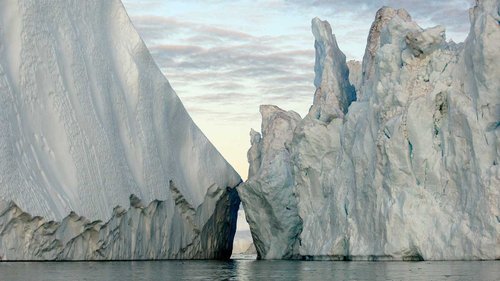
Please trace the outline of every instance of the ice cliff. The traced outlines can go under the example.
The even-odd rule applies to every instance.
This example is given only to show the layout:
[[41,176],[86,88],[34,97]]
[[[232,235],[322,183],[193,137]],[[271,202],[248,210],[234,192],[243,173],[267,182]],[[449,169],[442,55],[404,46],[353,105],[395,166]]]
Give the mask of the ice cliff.
[[500,0],[478,0],[475,7],[470,10],[471,28],[465,43],[446,42],[443,26],[421,29],[406,11],[384,7],[378,11],[370,31],[363,63],[347,62],[339,49],[328,23],[317,19],[312,21],[316,52],[315,81],[316,91],[313,104],[307,116],[302,119],[294,112],[286,111],[274,106],[261,106],[262,134],[252,131],[248,157],[250,165],[249,178],[238,190],[246,212],[259,259],[298,258],[340,260],[468,260],[500,258],[500,79]]
[[0,260],[29,259],[152,259],[175,258],[230,258],[239,200],[234,188],[240,181],[240,177],[212,145],[193,122],[174,91],[155,63],[130,21],[121,1],[71,0],[45,1],[15,0],[0,2]]

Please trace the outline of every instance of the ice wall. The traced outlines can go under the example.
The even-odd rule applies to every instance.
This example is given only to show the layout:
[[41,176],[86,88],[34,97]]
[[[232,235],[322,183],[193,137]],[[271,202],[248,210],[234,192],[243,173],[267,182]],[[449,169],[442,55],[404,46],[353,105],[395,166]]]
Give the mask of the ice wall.
[[[131,220],[140,219],[146,229],[141,235],[153,243],[165,243],[157,250],[162,252],[143,252],[140,257],[161,258],[224,257],[217,252],[230,252],[232,238],[230,230],[200,235],[214,221],[231,230],[235,225],[238,210],[232,207],[239,197],[231,195],[240,178],[193,122],[174,91],[155,63],[146,47],[131,23],[120,0],[103,1],[97,0],[64,0],[51,1],[13,0],[0,2],[0,199],[8,205],[12,200],[20,210],[45,221],[58,221],[63,228],[71,211],[92,221],[116,222],[116,205],[128,206],[131,193],[145,202],[161,201],[162,211],[156,214],[157,222],[143,221],[150,209],[132,209]],[[44,248],[28,236],[23,240],[10,240],[0,234],[0,256],[5,259],[29,258],[94,258],[95,253],[74,256],[58,253],[47,255],[40,252]],[[136,258],[123,250],[105,253],[101,258]],[[21,236],[11,228],[14,222],[11,217],[3,217],[0,229],[10,229]],[[43,225],[33,224],[21,219],[15,221],[19,228],[27,223],[27,228]],[[58,241],[60,250],[68,246],[58,238],[48,237],[49,241]],[[21,247],[36,247],[31,254],[23,255]],[[18,255],[5,252],[14,246]],[[191,251],[192,247],[208,251],[203,253]],[[109,229],[100,228],[99,235],[105,235]],[[75,236],[85,224],[79,222],[78,230],[74,231]],[[124,229],[133,233],[140,229]]]
[[[292,258],[348,260],[471,260],[500,258],[500,152],[499,148],[500,122],[500,0],[482,0],[471,11],[471,29],[465,43],[446,42],[444,28],[439,26],[422,30],[405,11],[385,7],[378,11],[370,32],[361,69],[352,62],[353,76],[346,72],[347,64],[335,41],[328,24],[314,19],[311,26],[316,39],[316,94],[310,112],[304,119],[290,118],[297,114],[279,109],[273,110],[289,119],[287,126],[269,126],[270,122],[281,124],[285,122],[263,113],[262,137],[253,137],[249,158],[251,172],[248,181],[238,188],[252,232],[259,258],[270,259]],[[349,104],[352,95],[351,84],[356,87],[357,100]],[[320,112],[334,112],[327,118]]]

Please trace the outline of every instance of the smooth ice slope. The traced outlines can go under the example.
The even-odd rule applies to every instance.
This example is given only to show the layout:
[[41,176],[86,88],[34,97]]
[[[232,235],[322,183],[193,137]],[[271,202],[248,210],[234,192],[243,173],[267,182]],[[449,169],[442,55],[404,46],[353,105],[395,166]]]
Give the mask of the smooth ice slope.
[[[305,119],[292,118],[297,114],[272,107],[274,114],[262,111],[262,136],[252,131],[252,146],[249,152],[250,174],[248,181],[238,188],[249,222],[259,258],[275,259],[290,258],[360,260],[467,260],[500,258],[500,79],[500,0],[481,0],[471,11],[471,28],[466,42],[459,44],[445,41],[444,28],[439,26],[427,29],[420,28],[405,11],[386,8],[379,10],[371,29],[360,74],[359,66],[351,62],[354,73],[346,75],[346,62],[334,40],[326,41],[316,34],[328,34],[331,30],[327,24],[315,19],[312,27],[316,40],[316,92],[313,106]],[[339,114],[352,95],[351,82],[356,88],[357,100],[348,107],[346,114]],[[317,112],[333,112],[327,119]],[[325,90],[323,85],[344,85]],[[336,50],[328,55],[326,49]]]
[[[145,253],[140,258],[203,257],[223,257],[218,252],[230,251],[232,235],[212,237],[219,242],[208,242],[215,233],[203,232],[204,228],[212,219],[234,232],[238,198],[229,194],[241,179],[206,138],[190,118],[179,99],[155,63],[130,21],[120,1],[74,0],[42,1],[0,0],[0,198],[5,202],[14,201],[21,210],[45,220],[63,220],[71,211],[90,220],[112,221],[116,214],[116,205],[129,206],[129,197],[132,193],[145,202],[164,200],[160,224],[148,222],[146,239],[166,239],[170,244],[162,246],[164,250],[160,255]],[[0,255],[5,259],[18,258],[3,252],[13,246],[0,232]],[[202,248],[192,243],[207,243],[206,252],[200,255],[190,254],[189,247]],[[115,252],[103,256],[107,258],[133,258],[138,256]],[[158,234],[158,225],[164,228],[161,233],[167,237],[149,237]],[[22,243],[36,243],[27,238],[15,247],[23,247]],[[60,257],[56,254],[42,256],[48,259]],[[0,225],[0,229],[9,228],[8,224]]]

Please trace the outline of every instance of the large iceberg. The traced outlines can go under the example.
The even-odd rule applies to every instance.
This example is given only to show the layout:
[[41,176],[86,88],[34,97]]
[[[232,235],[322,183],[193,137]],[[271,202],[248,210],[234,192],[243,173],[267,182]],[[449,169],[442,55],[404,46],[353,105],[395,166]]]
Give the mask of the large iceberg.
[[406,11],[385,7],[379,10],[370,31],[362,64],[354,62],[347,63],[335,40],[328,23],[317,19],[312,21],[316,52],[314,103],[306,117],[302,119],[295,113],[272,106],[262,106],[262,134],[251,131],[251,146],[248,155],[250,165],[249,178],[238,190],[245,209],[259,259],[298,258],[340,260],[458,260],[497,259],[500,255],[500,0],[479,0],[470,12],[471,26],[469,35],[464,43],[446,42],[444,28],[440,26],[423,29],[414,22]]
[[132,25],[120,0],[99,1],[61,0],[53,1],[14,0],[0,2],[0,260],[36,259],[155,259],[178,258],[230,258],[239,201],[235,188],[242,180],[193,122],[167,80],[156,65],[145,45]]

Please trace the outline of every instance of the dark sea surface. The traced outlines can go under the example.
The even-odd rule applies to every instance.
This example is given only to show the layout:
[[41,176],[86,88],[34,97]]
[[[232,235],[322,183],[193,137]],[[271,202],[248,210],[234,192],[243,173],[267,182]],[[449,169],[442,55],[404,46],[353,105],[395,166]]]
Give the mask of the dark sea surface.
[[0,263],[0,281],[7,281],[12,280],[35,281],[102,280],[117,281],[128,280],[427,280],[500,280],[500,261],[464,262],[460,261],[452,262],[342,262],[320,261],[260,261],[244,259],[238,259],[227,261],[168,261],[102,262],[10,262]]

